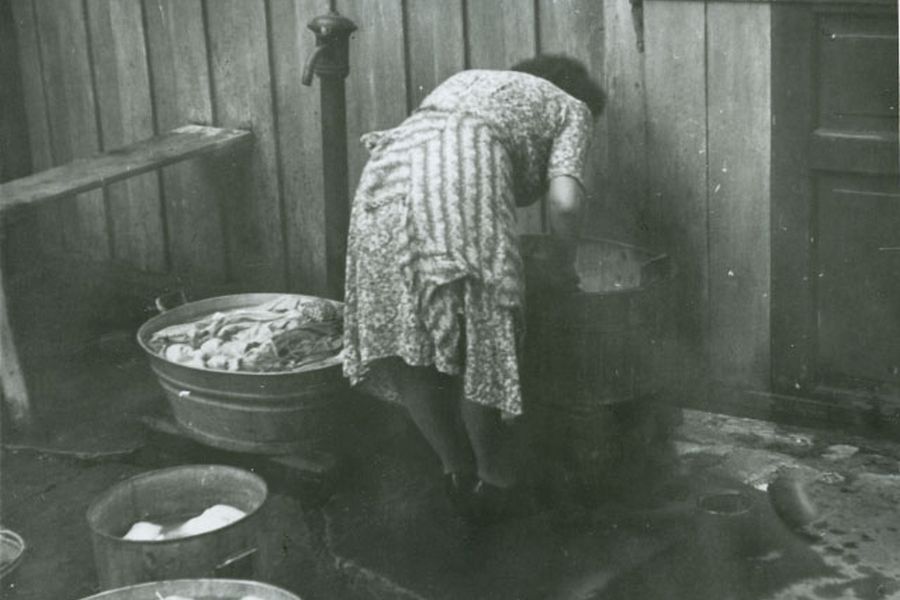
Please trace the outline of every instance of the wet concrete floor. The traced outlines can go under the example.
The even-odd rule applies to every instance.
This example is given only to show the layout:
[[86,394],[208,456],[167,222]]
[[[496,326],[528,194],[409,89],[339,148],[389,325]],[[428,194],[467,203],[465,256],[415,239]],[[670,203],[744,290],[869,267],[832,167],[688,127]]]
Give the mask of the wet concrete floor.
[[[264,566],[257,577],[295,591],[305,599],[625,599],[900,598],[900,445],[827,432],[777,426],[765,422],[687,411],[671,445],[672,461],[647,472],[620,470],[617,480],[640,479],[640,483],[575,501],[565,496],[536,515],[473,531],[453,516],[443,496],[438,465],[418,435],[391,409],[386,409],[387,433],[368,445],[362,443],[373,431],[357,430],[362,451],[349,454],[338,477],[328,482],[268,478],[272,489],[262,533]],[[145,432],[135,422],[140,413],[160,410],[161,402],[142,361],[124,357],[73,371],[67,409],[46,418],[43,436],[5,435],[0,467],[0,521],[24,536],[29,548],[16,572],[2,580],[2,598],[11,600],[78,599],[98,590],[84,512],[92,500],[116,481],[153,468],[195,462],[232,462],[253,468],[246,458],[208,451],[193,444]],[[789,508],[773,503],[767,487],[787,473],[802,485],[815,512],[801,531],[792,526]],[[698,498],[718,492],[740,492],[748,502],[746,511],[730,517],[699,511]],[[115,386],[95,387],[113,378]]]

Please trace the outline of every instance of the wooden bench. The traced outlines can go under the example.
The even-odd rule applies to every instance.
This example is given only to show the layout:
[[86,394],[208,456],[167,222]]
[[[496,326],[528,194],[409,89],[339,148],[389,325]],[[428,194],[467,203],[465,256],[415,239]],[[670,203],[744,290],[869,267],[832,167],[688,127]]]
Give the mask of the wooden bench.
[[[100,187],[175,163],[218,151],[222,151],[250,141],[253,134],[243,130],[232,130],[196,125],[188,125],[158,136],[88,158],[81,159],[0,185],[0,243],[3,238],[7,223],[19,211]],[[8,313],[8,300],[2,255],[0,258],[0,381],[4,400],[10,417],[16,426],[23,427],[31,424],[31,407],[24,375],[21,368]]]

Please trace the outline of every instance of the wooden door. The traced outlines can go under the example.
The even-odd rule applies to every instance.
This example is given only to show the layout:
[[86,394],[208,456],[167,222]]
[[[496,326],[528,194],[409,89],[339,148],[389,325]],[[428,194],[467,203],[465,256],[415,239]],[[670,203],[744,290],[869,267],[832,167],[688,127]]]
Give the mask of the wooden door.
[[774,5],[773,10],[773,98],[772,296],[773,384],[777,392],[845,402],[861,401],[866,409],[897,414],[900,409],[900,179],[898,175],[898,32],[896,3],[870,2]]

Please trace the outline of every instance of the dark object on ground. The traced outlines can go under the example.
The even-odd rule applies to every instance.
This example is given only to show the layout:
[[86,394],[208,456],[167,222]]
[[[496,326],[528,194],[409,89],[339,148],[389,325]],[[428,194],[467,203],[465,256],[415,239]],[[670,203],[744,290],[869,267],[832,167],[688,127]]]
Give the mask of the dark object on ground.
[[508,520],[525,518],[534,514],[540,509],[530,486],[525,484],[517,484],[507,488],[499,487],[479,479],[472,491],[473,523],[481,527],[488,527]]
[[776,514],[788,528],[809,538],[812,532],[806,527],[818,518],[819,511],[808,495],[804,482],[795,474],[786,472],[778,475],[774,481],[770,483],[767,489],[769,500]]
[[473,473],[444,473],[444,483],[445,493],[450,504],[455,513],[466,521],[473,519],[472,493],[478,480]]

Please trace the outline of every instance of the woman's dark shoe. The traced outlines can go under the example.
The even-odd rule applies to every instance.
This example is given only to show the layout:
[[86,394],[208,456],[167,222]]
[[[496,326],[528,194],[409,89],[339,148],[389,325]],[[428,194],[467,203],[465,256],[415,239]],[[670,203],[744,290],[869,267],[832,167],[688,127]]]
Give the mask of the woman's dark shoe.
[[478,525],[487,526],[511,518],[520,518],[528,516],[538,511],[538,506],[534,496],[528,488],[522,485],[516,485],[509,487],[499,487],[479,479],[475,485],[472,493],[473,519]]
[[474,488],[478,480],[473,473],[465,472],[444,473],[444,484],[445,492],[451,506],[456,513],[467,521],[472,519],[473,513],[473,507],[472,500]]

